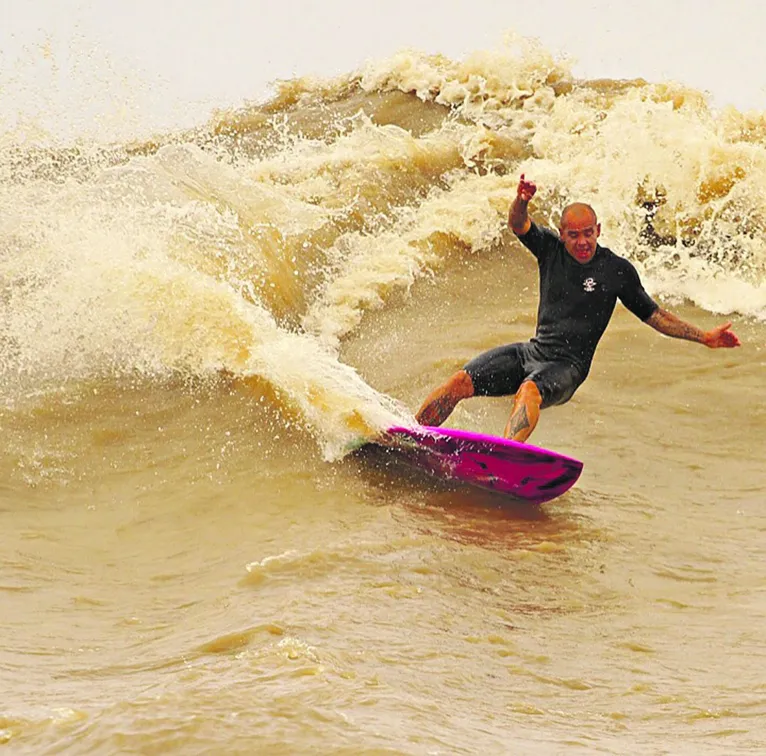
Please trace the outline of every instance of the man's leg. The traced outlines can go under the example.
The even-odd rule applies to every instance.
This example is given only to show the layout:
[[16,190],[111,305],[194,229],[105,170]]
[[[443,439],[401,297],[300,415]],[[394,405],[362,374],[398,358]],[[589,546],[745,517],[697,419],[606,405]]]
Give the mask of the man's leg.
[[446,420],[459,402],[463,399],[472,397],[474,393],[474,386],[470,376],[465,370],[461,370],[456,373],[445,383],[429,394],[416,416],[417,421],[422,425],[439,426]]
[[525,442],[534,429],[538,421],[542,402],[542,397],[536,384],[532,381],[526,380],[521,385],[515,396],[513,407],[503,435],[507,438],[520,442]]

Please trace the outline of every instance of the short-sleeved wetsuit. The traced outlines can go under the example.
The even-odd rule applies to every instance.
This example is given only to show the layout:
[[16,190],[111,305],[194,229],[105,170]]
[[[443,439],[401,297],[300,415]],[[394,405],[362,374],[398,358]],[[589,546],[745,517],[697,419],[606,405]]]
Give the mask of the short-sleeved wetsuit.
[[522,382],[532,380],[541,392],[544,407],[563,403],[569,400],[588,374],[597,345],[607,326],[619,298],[628,309],[645,322],[659,307],[645,291],[634,266],[627,260],[599,245],[589,263],[582,264],[572,258],[557,234],[533,223],[527,233],[517,238],[537,257],[540,277],[540,295],[536,334],[529,342],[512,344],[489,350],[469,362],[464,368],[472,380],[475,395],[500,396],[515,394]]

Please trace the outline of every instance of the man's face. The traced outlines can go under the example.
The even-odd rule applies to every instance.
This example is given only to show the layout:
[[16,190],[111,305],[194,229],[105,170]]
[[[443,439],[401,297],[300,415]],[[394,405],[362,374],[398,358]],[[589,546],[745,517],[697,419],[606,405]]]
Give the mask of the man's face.
[[588,209],[574,209],[566,213],[559,230],[561,239],[567,251],[577,262],[584,264],[590,261],[594,256],[600,231],[600,225],[593,214]]

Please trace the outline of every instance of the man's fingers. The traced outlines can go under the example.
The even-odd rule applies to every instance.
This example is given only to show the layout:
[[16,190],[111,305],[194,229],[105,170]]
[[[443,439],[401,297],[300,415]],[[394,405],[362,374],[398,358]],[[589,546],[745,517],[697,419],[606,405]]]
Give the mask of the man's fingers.
[[716,329],[718,333],[718,338],[721,344],[728,347],[736,347],[741,346],[740,340],[730,329],[733,323],[729,322]]
[[728,330],[731,326],[731,322],[729,324],[722,326],[718,329],[717,337],[716,341],[719,345],[727,347],[737,347],[742,345],[738,337],[732,331]]
[[536,186],[534,182],[527,180],[522,172],[517,189],[517,195],[526,202],[529,202],[536,191]]

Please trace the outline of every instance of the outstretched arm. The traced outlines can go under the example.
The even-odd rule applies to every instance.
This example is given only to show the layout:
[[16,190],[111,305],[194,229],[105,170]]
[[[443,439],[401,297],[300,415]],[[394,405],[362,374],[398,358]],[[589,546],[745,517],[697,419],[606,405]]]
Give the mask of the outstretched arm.
[[522,174],[517,189],[517,195],[510,209],[509,216],[509,225],[515,234],[522,236],[528,232],[531,226],[531,221],[528,215],[528,203],[536,192],[536,186],[534,182],[525,180],[524,174]]
[[645,322],[659,332],[670,337],[683,339],[700,343],[710,348],[731,348],[740,346],[740,340],[730,329],[732,324],[730,322],[709,331],[703,331],[697,327],[684,321],[662,308],[658,308]]

